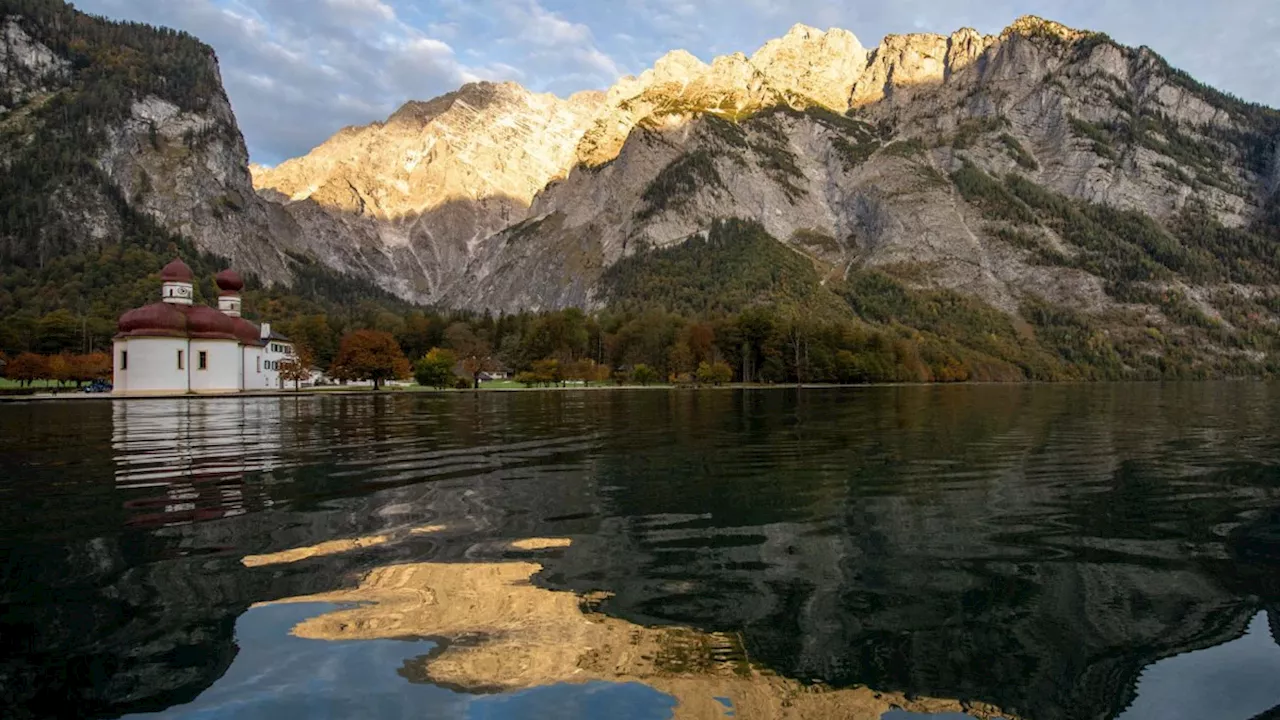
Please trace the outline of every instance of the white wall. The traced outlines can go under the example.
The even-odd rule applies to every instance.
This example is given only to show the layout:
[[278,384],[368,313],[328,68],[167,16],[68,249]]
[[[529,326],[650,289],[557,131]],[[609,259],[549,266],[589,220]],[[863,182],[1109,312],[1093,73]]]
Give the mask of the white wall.
[[[192,359],[188,350],[189,341],[184,338],[154,338],[139,337],[117,340],[114,347],[116,368],[114,376],[114,392],[133,394],[185,393],[189,390],[187,368],[191,367]],[[120,369],[121,351],[128,351],[128,370]],[[184,351],[183,369],[179,369],[177,363],[178,350]]]
[[[192,339],[190,345],[189,371],[192,393],[219,393],[236,392],[240,390],[241,355],[239,341],[231,340]],[[207,352],[207,369],[199,370],[199,352]]]
[[122,353],[127,351],[127,340],[122,339],[113,341],[113,394],[123,394],[127,392],[127,372],[121,368],[122,360]]
[[[283,387],[281,383],[278,368],[278,363],[293,356],[293,348],[291,344],[267,340],[267,345],[263,350],[263,365],[264,373],[267,377],[267,387],[271,389],[279,389]],[[279,352],[275,348],[284,348],[287,352]]]
[[261,390],[270,389],[267,377],[262,367],[262,348],[255,346],[242,346],[243,360],[243,383],[242,387],[246,390]]

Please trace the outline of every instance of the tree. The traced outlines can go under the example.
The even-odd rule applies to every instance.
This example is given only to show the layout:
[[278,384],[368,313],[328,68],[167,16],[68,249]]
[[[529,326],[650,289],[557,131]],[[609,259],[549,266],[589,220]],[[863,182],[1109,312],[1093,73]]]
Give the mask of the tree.
[[585,386],[590,386],[591,382],[607,379],[608,375],[607,369],[597,364],[595,360],[587,358],[572,362],[565,366],[564,374],[565,378],[575,380],[582,380]]
[[47,358],[33,353],[22,353],[8,363],[6,373],[9,379],[17,381],[29,387],[33,381],[49,378],[49,368]]
[[444,389],[453,385],[456,379],[454,369],[458,362],[455,353],[450,350],[436,347],[431,349],[427,354],[416,362],[414,368],[414,376],[419,385]]
[[311,367],[314,361],[309,349],[303,345],[296,345],[294,355],[280,362],[279,367],[280,378],[285,381],[293,381],[296,391],[300,390],[300,383],[311,379]]
[[335,344],[334,340],[336,336],[326,316],[321,314],[298,317],[295,321],[283,323],[283,328],[286,334],[294,340],[297,345],[307,347],[313,354],[313,361],[323,367],[331,365],[336,356]]
[[81,323],[68,310],[60,309],[45,315],[39,322],[37,332],[38,332],[37,349],[44,353],[52,354],[81,349],[82,328]]
[[107,353],[91,353],[87,354],[72,356],[70,360],[71,379],[76,382],[78,386],[91,382],[108,378],[112,371],[112,359]]
[[60,389],[63,384],[74,381],[74,374],[72,360],[70,355],[64,353],[47,357],[48,378],[57,382]]
[[455,351],[461,362],[461,368],[467,378],[471,380],[475,389],[479,389],[479,373],[497,369],[497,361],[492,357],[492,348],[487,339],[478,334],[466,323],[458,322],[446,328],[445,335],[446,344]]
[[709,363],[704,361],[699,366],[697,373],[697,379],[699,383],[719,386],[732,381],[732,370],[726,363],[722,362]]
[[659,378],[658,372],[646,364],[637,364],[632,371],[632,380],[637,383],[643,386],[656,382]]
[[552,358],[540,360],[533,363],[532,374],[538,384],[549,385],[557,385],[562,383],[565,378],[564,371],[559,360]]
[[372,330],[356,330],[343,336],[331,373],[336,379],[373,381],[375,389],[380,389],[385,380],[407,378],[411,373],[410,365],[393,336],[388,332]]

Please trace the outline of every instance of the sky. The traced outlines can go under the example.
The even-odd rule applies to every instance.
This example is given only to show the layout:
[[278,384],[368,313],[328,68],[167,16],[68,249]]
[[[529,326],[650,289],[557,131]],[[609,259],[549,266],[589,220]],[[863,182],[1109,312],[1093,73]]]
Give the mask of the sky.
[[1280,107],[1280,3],[1275,0],[889,0],[457,0],[78,0],[75,6],[89,13],[173,27],[192,33],[216,49],[227,90],[254,162],[272,165],[307,152],[343,127],[383,120],[407,100],[427,100],[474,80],[513,80],[533,90],[566,96],[580,90],[606,88],[623,75],[640,73],[670,49],[685,49],[706,61],[731,52],[751,52],[797,23],[849,29],[870,49],[889,33],[934,32],[946,34],[965,26],[996,34],[1020,15],[1035,14],[1078,28],[1105,32],[1126,45],[1148,45],[1199,80],[1252,101]]

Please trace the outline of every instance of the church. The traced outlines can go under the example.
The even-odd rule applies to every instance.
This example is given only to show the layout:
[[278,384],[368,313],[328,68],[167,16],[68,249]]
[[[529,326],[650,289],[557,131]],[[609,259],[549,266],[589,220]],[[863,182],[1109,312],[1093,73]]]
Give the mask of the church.
[[214,276],[219,291],[218,308],[194,304],[193,271],[181,259],[175,259],[162,269],[161,301],[126,312],[119,319],[114,342],[114,394],[121,395],[220,394],[283,388],[279,365],[295,355],[292,343],[265,323],[260,327],[241,317],[243,281],[237,272],[227,269]]

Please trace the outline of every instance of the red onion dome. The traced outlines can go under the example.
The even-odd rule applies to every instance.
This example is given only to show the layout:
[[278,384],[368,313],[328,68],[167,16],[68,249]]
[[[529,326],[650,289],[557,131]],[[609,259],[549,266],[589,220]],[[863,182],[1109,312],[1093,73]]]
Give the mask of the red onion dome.
[[235,335],[240,342],[245,345],[258,346],[263,344],[259,327],[249,321],[242,318],[232,318],[235,328]]
[[238,273],[230,269],[226,269],[215,275],[215,281],[222,295],[231,295],[238,294],[244,289],[244,281]]
[[174,259],[161,270],[161,279],[166,282],[192,282],[194,276],[190,267],[180,259]]
[[118,321],[118,333],[123,336],[154,336],[187,337],[187,315],[182,308],[168,303],[156,303],[126,312]]
[[187,309],[187,327],[190,337],[200,339],[224,339],[237,340],[236,328],[232,318],[210,307],[204,306],[194,306]]

